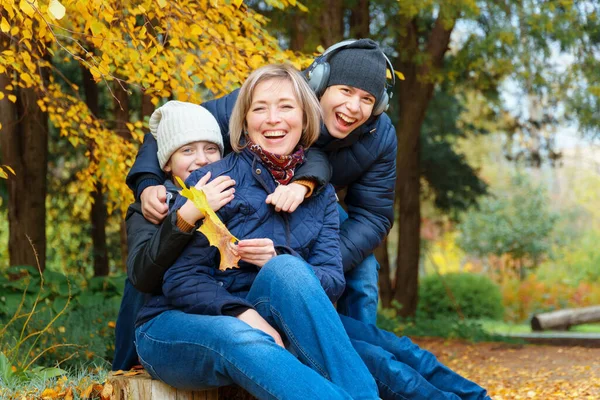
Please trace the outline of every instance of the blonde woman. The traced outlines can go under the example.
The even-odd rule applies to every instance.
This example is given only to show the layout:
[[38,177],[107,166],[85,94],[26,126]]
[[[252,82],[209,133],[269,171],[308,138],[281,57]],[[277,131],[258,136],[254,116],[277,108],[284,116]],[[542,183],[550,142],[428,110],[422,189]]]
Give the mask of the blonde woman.
[[[235,152],[220,161],[193,172],[186,183],[193,185],[209,172],[213,178],[225,175],[236,181],[235,197],[217,212],[232,234],[241,239],[236,249],[242,260],[236,269],[219,270],[219,257],[217,249],[209,246],[205,237],[197,232],[174,264],[164,275],[162,293],[146,303],[137,319],[136,344],[140,360],[152,376],[178,388],[197,389],[237,383],[259,399],[377,399],[378,390],[374,380],[353,347],[332,304],[345,289],[339,239],[339,220],[335,194],[331,185],[303,201],[292,214],[280,215],[264,200],[279,185],[288,183],[304,159],[304,152],[318,137],[320,125],[320,109],[318,101],[302,76],[290,66],[270,65],[253,72],[242,87],[230,121],[231,144]],[[191,227],[197,223],[196,216],[190,218],[187,212],[178,215]],[[177,199],[174,206],[175,211],[186,203],[186,199]]]

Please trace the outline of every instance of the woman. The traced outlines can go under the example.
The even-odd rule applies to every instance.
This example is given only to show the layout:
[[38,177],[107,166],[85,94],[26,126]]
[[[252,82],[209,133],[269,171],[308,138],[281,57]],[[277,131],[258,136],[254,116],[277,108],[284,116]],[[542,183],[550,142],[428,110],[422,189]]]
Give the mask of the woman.
[[[375,381],[353,348],[332,304],[343,292],[344,282],[338,235],[339,225],[335,194],[331,185],[307,199],[290,215],[280,215],[263,199],[279,185],[288,183],[303,160],[304,150],[316,140],[320,126],[320,109],[318,101],[301,75],[290,66],[270,65],[253,72],[242,87],[230,121],[231,144],[235,152],[221,161],[192,172],[186,184],[196,184],[209,172],[214,178],[226,174],[236,182],[236,196],[217,213],[234,236],[241,239],[236,249],[241,258],[240,267],[219,271],[219,255],[202,234],[196,233],[174,264],[163,276],[162,295],[154,296],[146,303],[137,319],[136,344],[140,360],[150,374],[177,388],[198,389],[236,383],[260,399],[281,398],[374,399],[378,397]],[[197,223],[196,216],[177,212],[190,226]],[[174,210],[180,209],[187,201],[181,198],[176,200]]]

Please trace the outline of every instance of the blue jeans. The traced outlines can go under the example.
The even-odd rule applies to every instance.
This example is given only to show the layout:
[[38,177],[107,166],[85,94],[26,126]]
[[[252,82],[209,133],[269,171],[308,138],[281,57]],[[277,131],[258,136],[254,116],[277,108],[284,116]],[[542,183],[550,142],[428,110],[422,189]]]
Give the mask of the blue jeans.
[[135,322],[137,314],[144,304],[145,300],[145,295],[135,289],[127,278],[125,284],[124,291],[116,324],[115,333],[115,351],[112,366],[112,371],[121,370],[128,370],[139,363],[134,341],[135,337]]
[[336,312],[309,265],[295,257],[283,255],[272,259],[259,272],[247,297],[264,319],[279,331],[289,344],[290,351],[278,346],[271,336],[251,327],[235,317],[186,314],[176,310],[164,312],[136,329],[136,343],[141,362],[151,375],[173,386],[184,389],[202,389],[235,383],[260,399],[378,399],[376,383],[367,368],[353,348]]
[[[377,316],[379,265],[373,254],[371,254],[351,270],[345,273],[346,284],[346,288],[343,294],[337,302],[337,308],[339,313],[368,324],[375,324]],[[340,224],[348,218],[348,214],[339,205]]]
[[434,355],[416,345],[406,337],[399,337],[394,334],[344,316],[340,316],[343,325],[355,349],[359,354],[376,380],[381,398],[387,400],[395,399],[404,400],[453,399],[474,400],[489,399],[485,389],[461,376],[439,362]]

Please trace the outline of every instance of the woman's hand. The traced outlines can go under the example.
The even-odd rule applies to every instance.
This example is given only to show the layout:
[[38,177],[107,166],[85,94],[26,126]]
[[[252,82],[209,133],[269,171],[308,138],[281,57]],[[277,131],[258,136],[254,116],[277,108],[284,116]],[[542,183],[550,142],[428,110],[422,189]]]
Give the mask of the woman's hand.
[[206,175],[201,178],[195,186],[198,189],[204,191],[209,205],[213,211],[217,211],[222,207],[231,201],[234,197],[235,189],[231,186],[235,185],[235,181],[227,176],[219,176],[209,183],[208,181],[212,173],[209,171]]
[[285,348],[282,339],[280,335],[259,313],[253,309],[249,309],[237,316],[237,318],[251,326],[253,328],[260,330],[269,335],[275,340],[276,344],[284,348]]
[[264,266],[269,260],[277,255],[272,240],[264,238],[266,239],[252,239],[240,240],[234,250],[233,250],[242,260],[260,267]]
[[158,185],[154,186],[149,186],[143,190],[140,196],[143,217],[154,224],[158,224],[162,222],[168,213],[168,206],[166,203],[167,198],[166,193],[166,187],[163,185]]
[[298,206],[302,203],[308,191],[307,187],[303,185],[295,183],[291,183],[287,185],[279,185],[272,194],[268,195],[266,199],[266,204],[272,204],[277,212],[282,211],[291,213],[295,211]]

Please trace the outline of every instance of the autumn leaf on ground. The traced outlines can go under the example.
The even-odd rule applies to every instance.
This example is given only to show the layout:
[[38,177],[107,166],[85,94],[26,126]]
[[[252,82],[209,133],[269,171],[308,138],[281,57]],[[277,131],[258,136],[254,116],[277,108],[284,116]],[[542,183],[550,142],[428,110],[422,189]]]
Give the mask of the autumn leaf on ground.
[[239,268],[237,262],[241,259],[232,252],[232,246],[239,241],[229,231],[209,205],[204,192],[193,187],[188,188],[179,177],[175,177],[177,181],[182,188],[181,195],[192,201],[197,208],[202,212],[205,217],[201,227],[197,230],[206,236],[212,246],[217,247],[221,255],[221,259],[219,269],[223,271],[230,268]]

